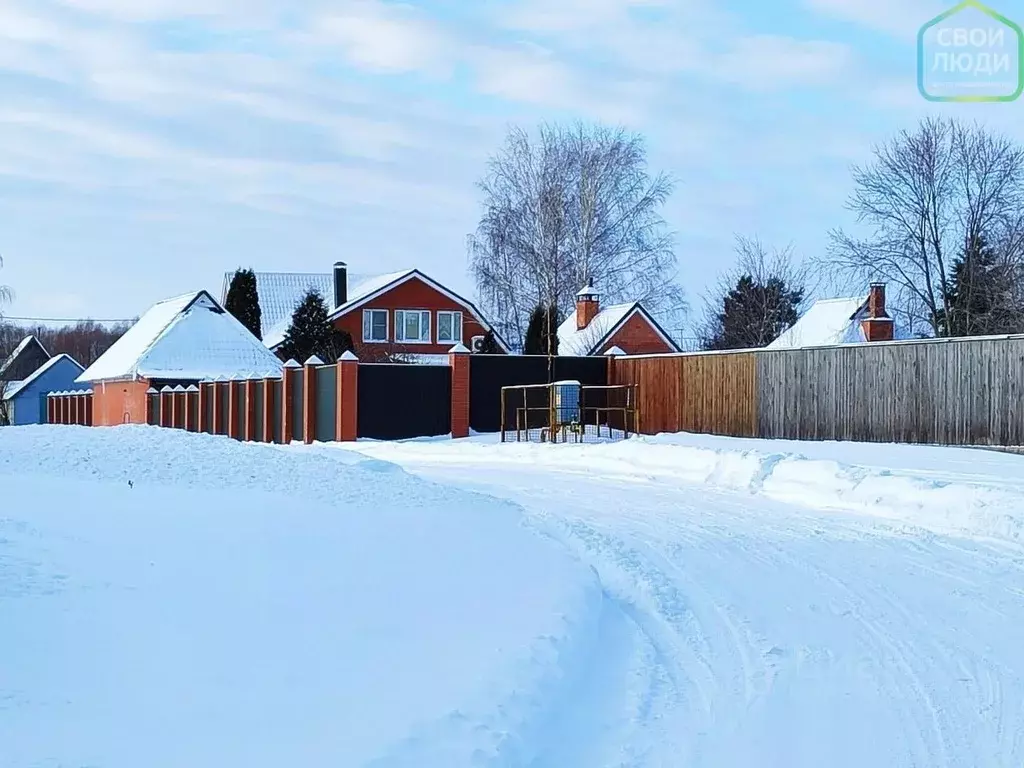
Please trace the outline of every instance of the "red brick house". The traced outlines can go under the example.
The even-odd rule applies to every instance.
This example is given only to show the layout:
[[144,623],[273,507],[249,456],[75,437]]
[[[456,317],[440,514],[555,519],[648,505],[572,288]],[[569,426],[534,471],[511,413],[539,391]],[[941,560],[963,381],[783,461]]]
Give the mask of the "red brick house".
[[[473,304],[415,268],[376,276],[349,274],[346,263],[337,262],[332,273],[256,273],[257,290],[262,314],[262,337],[265,345],[275,353],[283,342],[294,310],[311,289],[318,290],[331,309],[330,316],[336,327],[349,333],[356,347],[355,354],[364,361],[395,359],[424,363],[447,363],[448,350],[460,343],[471,349],[493,328]],[[233,273],[227,273],[224,280],[223,295],[225,300]],[[495,333],[496,342],[505,352],[509,351],[507,344]]]
[[639,302],[625,303],[601,308],[599,295],[590,284],[577,293],[576,310],[558,328],[558,355],[575,356],[603,355],[610,352],[631,355],[673,353],[682,352],[680,348]]

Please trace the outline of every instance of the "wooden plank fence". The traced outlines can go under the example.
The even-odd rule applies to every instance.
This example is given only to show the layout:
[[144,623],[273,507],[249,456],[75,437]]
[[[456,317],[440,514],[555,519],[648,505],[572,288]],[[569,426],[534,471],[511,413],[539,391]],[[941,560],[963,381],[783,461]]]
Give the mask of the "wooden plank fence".
[[639,385],[640,431],[649,434],[684,431],[744,437],[970,445],[1024,446],[1024,336],[907,341],[789,350],[770,350],[615,358],[611,383]]

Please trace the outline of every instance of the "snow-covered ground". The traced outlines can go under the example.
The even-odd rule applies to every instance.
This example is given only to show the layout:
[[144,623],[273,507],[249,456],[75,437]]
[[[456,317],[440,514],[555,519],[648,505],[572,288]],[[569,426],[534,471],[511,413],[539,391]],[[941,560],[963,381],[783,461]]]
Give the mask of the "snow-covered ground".
[[520,511],[506,503],[421,481],[382,461],[365,460],[342,467],[329,459],[150,428],[97,429],[40,427],[0,429],[0,767],[142,768],[527,765],[552,738],[546,731],[579,681],[588,677],[607,606],[595,574],[522,525]]
[[435,480],[518,502],[533,522],[596,570],[607,593],[626,616],[597,695],[608,702],[606,719],[585,752],[566,751],[562,765],[711,766],[971,766],[1010,766],[1024,763],[1024,556],[1019,541],[1024,515],[1024,458],[979,450],[748,441],[680,435],[593,446],[497,445],[489,438],[455,442],[359,443],[358,450]]
[[748,766],[1020,766],[1024,760],[1024,458],[975,450],[742,441],[680,435],[587,446],[497,444],[492,438],[280,448],[151,428],[41,428],[0,429],[0,766],[213,767],[302,765],[518,768]]

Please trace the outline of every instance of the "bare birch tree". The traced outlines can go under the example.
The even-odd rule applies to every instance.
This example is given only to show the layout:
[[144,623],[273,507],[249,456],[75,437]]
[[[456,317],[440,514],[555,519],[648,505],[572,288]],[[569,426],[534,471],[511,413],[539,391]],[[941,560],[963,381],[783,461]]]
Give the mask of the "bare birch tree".
[[890,307],[909,328],[943,336],[948,331],[943,319],[950,316],[953,264],[973,243],[985,241],[998,251],[998,258],[1009,274],[1019,274],[1024,257],[1024,149],[1015,142],[975,124],[930,118],[923,121],[914,132],[903,131],[891,140],[875,148],[872,163],[853,169],[855,190],[848,203],[866,233],[862,236],[835,229],[831,234],[831,246],[820,266],[843,283],[862,285],[871,280],[883,280],[891,285]]
[[682,291],[674,282],[673,238],[659,212],[674,186],[666,175],[650,175],[643,138],[622,130],[578,123],[571,126],[541,126],[535,138],[520,128],[511,129],[501,150],[491,159],[485,178],[478,184],[483,194],[483,212],[476,232],[468,238],[470,263],[481,301],[504,335],[515,340],[522,339],[531,312],[539,305],[555,306],[563,317],[573,306],[575,295],[589,280],[608,301],[642,300],[656,316],[685,311]]

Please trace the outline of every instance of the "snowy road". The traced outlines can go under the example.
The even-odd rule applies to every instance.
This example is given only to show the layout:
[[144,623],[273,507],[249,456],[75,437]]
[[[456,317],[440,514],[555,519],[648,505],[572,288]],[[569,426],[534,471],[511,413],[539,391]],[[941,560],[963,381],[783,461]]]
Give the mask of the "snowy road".
[[587,671],[552,731],[548,751],[536,765],[741,766],[1020,766],[1024,760],[1024,561],[1017,543],[940,535],[875,517],[782,503],[740,490],[721,490],[645,473],[638,465],[612,474],[587,472],[585,448],[547,447],[541,464],[535,451],[444,442],[359,445],[362,453],[397,463],[420,476],[518,502],[528,511],[530,524],[559,540],[600,575],[608,605]]

